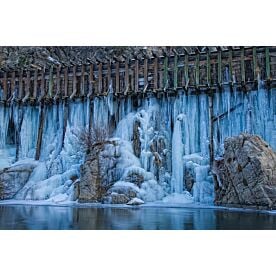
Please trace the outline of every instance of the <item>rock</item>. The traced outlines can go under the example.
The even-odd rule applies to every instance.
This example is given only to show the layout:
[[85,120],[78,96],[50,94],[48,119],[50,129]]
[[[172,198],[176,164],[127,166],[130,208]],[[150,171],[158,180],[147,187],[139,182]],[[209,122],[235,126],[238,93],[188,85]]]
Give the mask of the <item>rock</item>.
[[111,204],[127,204],[125,203],[129,202],[130,198],[128,198],[125,194],[121,194],[113,193],[111,195]]
[[262,140],[259,136],[246,134],[242,134],[235,137],[227,138],[224,143],[224,147],[225,151],[222,159],[215,161],[213,170],[217,180],[217,184],[215,202],[218,205],[223,205],[227,206],[231,205],[238,206],[252,206],[258,208],[276,208],[276,154],[269,145]]
[[124,194],[129,198],[132,199],[130,198],[135,198],[137,195],[137,190],[135,190],[135,189],[131,187],[121,186],[115,186],[111,187],[108,191],[109,193],[113,193]]
[[135,197],[136,198],[131,199],[128,203],[127,201],[127,205],[139,205],[144,204],[144,201],[140,199]]
[[195,182],[195,171],[193,166],[189,166],[189,163],[186,167],[185,172],[185,187],[188,192],[191,192]]
[[139,130],[140,126],[140,122],[139,121],[135,121],[134,123],[133,130],[133,149],[135,156],[137,156],[139,159],[141,154],[141,149],[140,134]]
[[84,163],[81,167],[80,174],[80,180],[78,184],[78,189],[75,194],[78,195],[79,202],[101,202],[107,191],[118,179],[116,171],[117,155],[118,149],[116,150],[117,145],[115,141],[102,141],[104,142],[99,142],[93,145],[87,155]]
[[16,195],[18,191],[22,189],[27,182],[34,169],[37,165],[37,162],[33,162],[29,161],[31,162],[25,162],[17,163],[9,167],[2,170],[0,170],[0,199],[3,200],[7,199],[11,199]]

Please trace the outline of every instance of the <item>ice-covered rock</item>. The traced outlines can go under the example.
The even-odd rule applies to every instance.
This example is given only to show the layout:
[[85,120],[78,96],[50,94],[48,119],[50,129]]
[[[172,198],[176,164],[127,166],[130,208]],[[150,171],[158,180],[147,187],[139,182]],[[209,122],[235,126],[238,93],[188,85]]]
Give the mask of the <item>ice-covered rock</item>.
[[242,134],[238,136],[227,138],[224,143],[225,153],[224,151],[223,159],[220,159],[215,162],[214,172],[216,173],[218,184],[216,191],[216,205],[229,205],[250,206],[272,208],[276,208],[276,156],[271,147],[258,136],[246,134]]
[[127,205],[139,205],[144,204],[144,201],[138,198],[135,198],[131,199],[128,203],[127,201]]

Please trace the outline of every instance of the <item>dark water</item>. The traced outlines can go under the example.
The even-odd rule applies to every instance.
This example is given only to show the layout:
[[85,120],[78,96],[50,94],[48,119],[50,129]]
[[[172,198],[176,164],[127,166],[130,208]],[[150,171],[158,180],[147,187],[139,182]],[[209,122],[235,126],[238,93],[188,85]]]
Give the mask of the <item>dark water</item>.
[[248,230],[255,229],[276,229],[276,214],[263,213],[257,212],[234,211],[213,209],[187,208],[142,207],[132,208],[100,208],[47,206],[17,205],[0,205],[0,229],[49,229],[53,230],[58,229],[117,229],[130,230],[134,229],[157,230],[161,229],[166,230],[170,230],[183,229],[187,230],[198,229],[206,230],[211,229],[244,229]]

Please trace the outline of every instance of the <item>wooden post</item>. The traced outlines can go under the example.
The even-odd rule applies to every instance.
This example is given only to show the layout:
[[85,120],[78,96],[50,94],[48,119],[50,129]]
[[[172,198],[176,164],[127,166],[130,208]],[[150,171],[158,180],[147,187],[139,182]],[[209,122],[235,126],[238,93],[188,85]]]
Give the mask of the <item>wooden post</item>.
[[7,78],[7,72],[4,72],[3,85],[3,100],[6,101],[8,97],[8,93]]
[[54,97],[55,101],[59,96],[61,91],[60,86],[60,70],[61,70],[60,66],[57,67],[56,78],[56,92]]
[[218,77],[218,84],[221,89],[222,81],[222,55],[221,50],[219,47],[217,56],[218,62],[218,73],[217,71]]
[[27,76],[25,80],[25,96],[22,101],[22,102],[26,102],[28,99],[30,95],[30,71],[28,70],[26,74]]
[[232,62],[233,58],[232,47],[230,47],[229,52],[229,71],[230,85],[232,85],[233,79],[233,66]]
[[16,86],[16,81],[15,76],[16,78],[15,71],[12,72],[11,85],[11,94],[8,100],[10,101],[13,97],[14,94],[16,94],[16,90],[15,92]]
[[115,93],[117,96],[120,92],[120,76],[119,67],[120,65],[118,60],[115,65],[115,71],[116,69],[115,76],[116,88]]
[[19,93],[18,98],[20,101],[23,97],[23,72],[24,71],[20,70],[19,75]]
[[41,92],[40,96],[38,100],[39,100],[39,102],[44,98],[45,94],[45,75],[44,68],[41,72],[41,81],[40,88]]
[[107,96],[110,90],[109,88],[110,88],[112,78],[111,77],[111,64],[112,63],[108,62],[107,67],[107,90],[106,94]]
[[68,67],[65,67],[64,70],[64,98],[66,99],[68,96]]
[[164,58],[164,62],[163,69],[164,67],[163,71],[164,70],[163,74],[164,72],[163,76],[164,74],[163,83],[163,88],[165,92],[168,87],[168,58],[166,55]]
[[245,80],[246,82],[245,75],[245,66],[244,51],[244,47],[241,47],[241,72],[242,82],[244,86],[245,84]]
[[143,93],[146,93],[148,86],[148,61],[146,57],[144,60],[144,86]]
[[198,51],[196,55],[195,68],[195,82],[197,91],[199,88],[200,78],[199,74],[200,76],[199,67],[199,63],[200,59],[199,61],[200,55],[199,57],[199,53]]
[[175,52],[174,61],[174,90],[177,90],[178,84],[178,56]]
[[154,92],[156,92],[158,88],[158,59],[156,56],[154,59]]
[[74,64],[73,69],[73,92],[70,96],[70,99],[73,99],[75,96],[77,92],[77,80],[76,71],[76,67]]
[[189,65],[188,54],[186,51],[185,55],[184,68],[185,84],[185,90],[187,91],[189,84]]
[[265,55],[266,71],[266,77],[269,82],[271,78],[270,69],[270,58],[269,47],[265,47]]
[[80,92],[81,96],[84,97],[85,95],[85,67],[84,63],[81,67],[81,77]]
[[100,62],[98,66],[98,94],[101,95],[102,93],[102,81],[103,83],[102,74],[102,63]]
[[35,160],[39,160],[40,158],[41,148],[43,135],[44,121],[44,104],[42,103],[40,104],[39,121],[39,126],[37,140],[36,147]]
[[135,93],[138,93],[139,91],[139,60],[135,60]]
[[129,90],[129,67],[128,60],[126,60],[125,63],[125,89],[124,93],[126,96]]
[[210,52],[208,48],[206,56],[207,58],[207,66],[206,64],[207,71],[207,75],[206,73],[207,77],[207,87],[210,88],[211,84],[211,69],[210,56]]
[[94,75],[94,71],[93,64],[90,64],[89,69],[89,92],[87,96],[88,98],[92,98],[91,97],[93,93],[93,87]]
[[253,75],[254,81],[257,81],[258,76],[257,73],[257,58],[256,47],[253,47],[252,53],[253,57]]
[[32,97],[34,101],[35,99],[36,101],[37,97],[38,81],[38,69],[36,68],[34,72],[34,81],[33,85],[34,84],[33,89],[33,93]]
[[53,95],[53,66],[50,66],[49,73],[49,85],[48,92],[47,96],[51,99]]

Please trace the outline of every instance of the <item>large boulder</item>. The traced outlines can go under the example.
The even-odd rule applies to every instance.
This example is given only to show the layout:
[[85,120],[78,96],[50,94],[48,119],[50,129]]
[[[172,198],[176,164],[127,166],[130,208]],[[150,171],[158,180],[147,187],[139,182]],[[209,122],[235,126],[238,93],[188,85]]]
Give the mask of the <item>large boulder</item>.
[[37,162],[33,161],[29,161],[31,162],[20,162],[16,163],[10,167],[0,170],[0,200],[11,199],[16,195],[18,191],[22,189],[29,179],[34,169],[37,165]]
[[276,208],[276,156],[271,147],[258,136],[246,134],[242,134],[235,137],[227,138],[224,143],[224,153],[223,158],[215,161],[213,168],[217,182],[215,203],[218,205],[231,206],[250,206],[256,208]]
[[77,184],[76,191],[76,196],[79,200],[79,202],[100,202],[109,188],[115,183],[118,179],[116,172],[116,166],[118,157],[118,150],[116,141],[102,141],[104,142],[99,142],[93,145],[86,157],[84,164],[81,166],[80,175],[80,180]]

